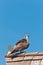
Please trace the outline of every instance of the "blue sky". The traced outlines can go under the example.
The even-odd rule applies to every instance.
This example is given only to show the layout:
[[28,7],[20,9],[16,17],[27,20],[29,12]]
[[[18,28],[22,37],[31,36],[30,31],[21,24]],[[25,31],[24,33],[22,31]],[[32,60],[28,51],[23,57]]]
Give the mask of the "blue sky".
[[8,44],[11,44],[12,46],[13,47],[17,41],[21,39],[27,34],[28,34],[31,36],[29,37],[30,47],[25,51],[30,52],[37,52],[35,51],[39,52],[43,52],[43,0],[0,0],[0,65],[3,65],[1,64],[6,65],[5,62],[4,54],[6,54],[8,50],[7,51]]

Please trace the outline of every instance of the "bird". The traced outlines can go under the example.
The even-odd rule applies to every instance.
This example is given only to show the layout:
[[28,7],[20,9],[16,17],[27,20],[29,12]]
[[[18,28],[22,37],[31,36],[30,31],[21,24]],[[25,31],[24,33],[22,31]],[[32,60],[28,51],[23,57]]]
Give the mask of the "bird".
[[30,44],[28,41],[28,39],[29,35],[25,35],[25,37],[17,42],[14,47],[10,53],[11,54],[15,52],[21,51],[20,52],[28,48]]

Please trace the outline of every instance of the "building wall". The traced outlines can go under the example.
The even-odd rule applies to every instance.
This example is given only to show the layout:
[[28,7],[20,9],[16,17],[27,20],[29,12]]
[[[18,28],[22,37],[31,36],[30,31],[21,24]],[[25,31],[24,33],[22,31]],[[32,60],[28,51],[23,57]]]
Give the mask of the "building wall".
[[6,63],[6,65],[43,65],[43,52],[34,52],[30,53],[25,53],[14,55],[16,54],[9,55],[5,55]]

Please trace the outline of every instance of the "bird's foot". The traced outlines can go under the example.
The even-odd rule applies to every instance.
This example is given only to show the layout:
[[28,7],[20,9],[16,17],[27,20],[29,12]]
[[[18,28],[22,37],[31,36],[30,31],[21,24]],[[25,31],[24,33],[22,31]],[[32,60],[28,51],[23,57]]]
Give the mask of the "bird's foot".
[[26,53],[26,51],[20,51],[20,53]]

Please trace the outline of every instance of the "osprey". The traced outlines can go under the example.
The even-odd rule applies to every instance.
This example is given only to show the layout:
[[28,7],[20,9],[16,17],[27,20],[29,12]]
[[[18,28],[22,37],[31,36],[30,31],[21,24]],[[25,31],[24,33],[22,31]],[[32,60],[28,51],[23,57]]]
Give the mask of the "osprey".
[[24,38],[24,39],[18,41],[10,53],[11,54],[15,52],[20,51],[20,52],[25,49],[28,48],[29,45],[28,40],[29,35],[26,35]]

